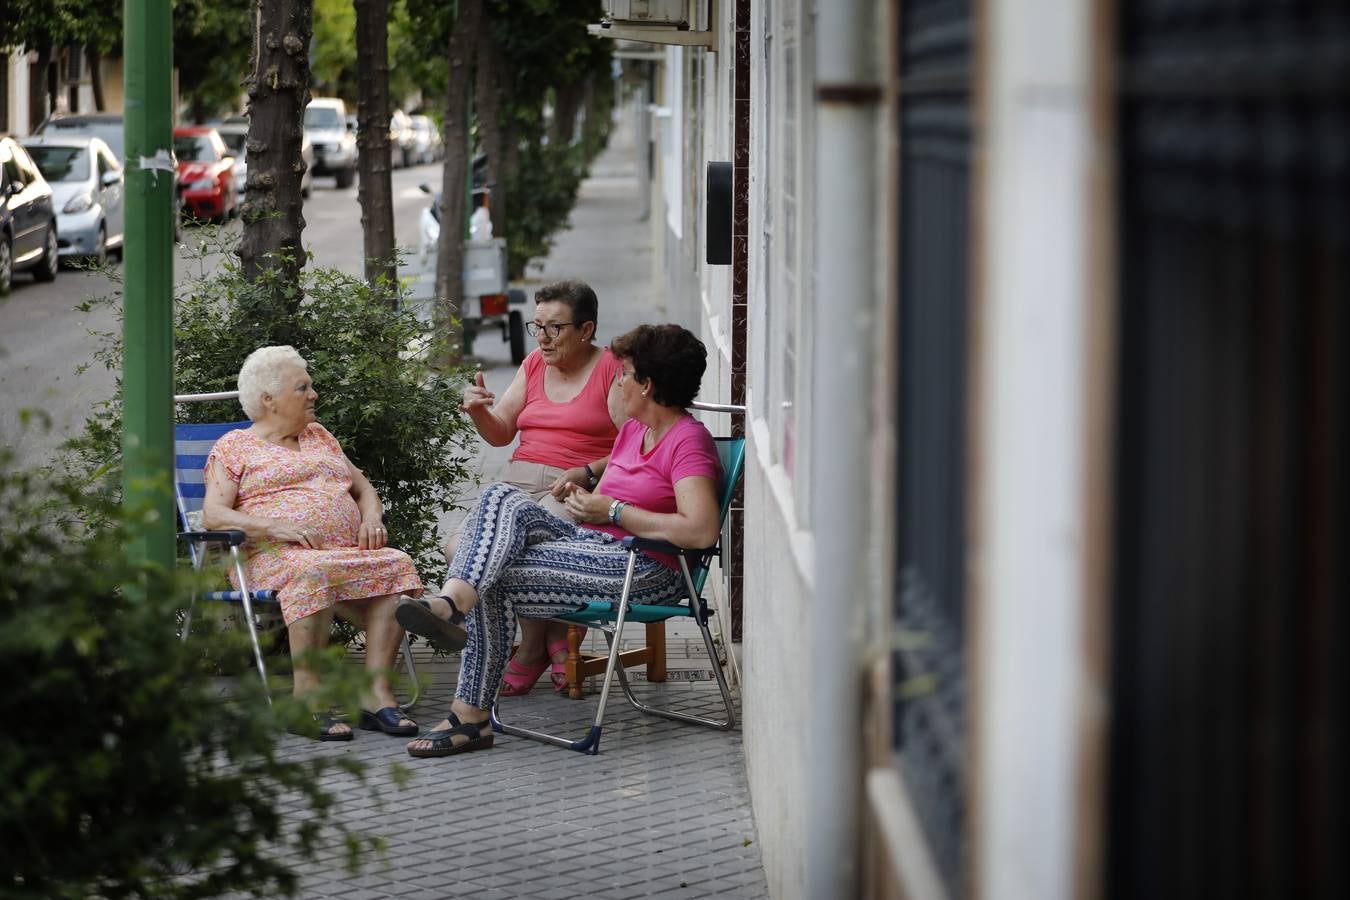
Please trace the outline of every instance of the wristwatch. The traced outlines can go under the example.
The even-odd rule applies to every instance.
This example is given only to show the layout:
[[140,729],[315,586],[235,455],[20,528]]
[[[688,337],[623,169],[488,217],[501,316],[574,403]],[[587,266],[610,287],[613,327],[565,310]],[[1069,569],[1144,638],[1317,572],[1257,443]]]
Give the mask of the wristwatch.
[[589,487],[594,487],[598,482],[599,478],[594,471],[589,463],[588,463],[583,466],[587,478]]

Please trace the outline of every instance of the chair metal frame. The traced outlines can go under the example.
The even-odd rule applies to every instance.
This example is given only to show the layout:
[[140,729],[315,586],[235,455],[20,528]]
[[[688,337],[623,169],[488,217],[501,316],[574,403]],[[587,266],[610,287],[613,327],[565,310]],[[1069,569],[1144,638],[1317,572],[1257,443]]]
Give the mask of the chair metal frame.
[[[187,543],[194,570],[200,572],[206,562],[208,546],[221,543],[228,547],[230,563],[238,580],[239,590],[205,592],[201,600],[236,603],[242,606],[256,666],[263,683],[265,695],[271,703],[266,666],[261,649],[255,618],[255,604],[279,605],[274,590],[249,590],[240,548],[247,539],[245,532],[238,530],[207,531],[192,528],[191,515],[201,510],[204,491],[187,487],[201,483],[206,458],[216,440],[230,431],[247,427],[252,423],[245,420],[229,423],[188,424],[180,423],[174,425],[175,467],[174,487],[178,515],[183,528],[177,537]],[[407,633],[402,638],[402,653],[413,693],[409,701],[400,705],[404,709],[411,709],[420,697],[421,689]],[[237,390],[202,394],[175,395],[174,403],[183,403],[238,399]],[[184,617],[180,639],[187,641],[198,596],[194,591]]]
[[[736,714],[730,688],[719,661],[708,621],[712,613],[701,593],[713,558],[719,558],[727,537],[727,514],[744,470],[744,438],[717,438],[725,482],[720,500],[721,539],[713,547],[690,551],[662,541],[629,536],[621,541],[629,556],[621,597],[616,601],[589,601],[583,610],[552,617],[558,621],[598,628],[605,634],[608,657],[594,720],[586,734],[577,740],[509,724],[500,717],[498,704],[495,700],[490,712],[494,731],[539,741],[590,755],[598,755],[605,711],[616,669],[622,691],[631,705],[642,713],[728,731],[736,726]],[[621,661],[620,641],[623,627],[627,622],[656,623],[682,617],[692,618],[698,626],[722,697],[726,717],[719,719],[684,713],[642,702],[634,694]],[[656,551],[677,556],[686,592],[683,605],[634,604],[629,601],[638,553]],[[691,557],[697,564],[692,572],[689,563]]]

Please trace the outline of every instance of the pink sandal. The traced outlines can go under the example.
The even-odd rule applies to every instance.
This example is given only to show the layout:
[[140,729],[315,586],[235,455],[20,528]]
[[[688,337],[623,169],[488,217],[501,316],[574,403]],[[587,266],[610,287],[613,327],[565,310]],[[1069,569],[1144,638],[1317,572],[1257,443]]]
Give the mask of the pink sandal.
[[527,665],[518,663],[513,656],[508,662],[503,677],[503,683],[498,696],[521,696],[529,693],[533,688],[543,673],[550,665],[548,657],[537,665]]
[[[562,694],[568,690],[568,683],[566,671],[566,660],[562,662],[550,662],[551,669],[550,676],[555,693]],[[563,637],[547,647],[550,661],[553,656],[559,653],[567,653],[569,649],[567,637]],[[580,636],[584,639],[586,629],[582,627]]]

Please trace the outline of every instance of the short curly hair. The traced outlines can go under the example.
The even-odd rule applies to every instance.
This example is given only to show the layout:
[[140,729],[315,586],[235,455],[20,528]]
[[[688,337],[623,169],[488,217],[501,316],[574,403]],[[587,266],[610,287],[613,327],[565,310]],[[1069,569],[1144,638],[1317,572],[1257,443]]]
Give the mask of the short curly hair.
[[264,411],[262,396],[266,394],[277,395],[285,388],[281,381],[281,374],[287,367],[296,366],[307,372],[307,361],[290,345],[262,347],[254,351],[247,357],[240,370],[238,377],[239,401],[250,421],[257,421]]
[[566,279],[549,283],[539,288],[534,295],[535,303],[550,302],[562,302],[568,306],[577,327],[587,322],[598,323],[598,299],[593,289],[583,281],[572,279]]
[[706,347],[692,332],[676,324],[641,325],[613,340],[610,351],[619,359],[631,361],[636,378],[641,381],[651,380],[654,401],[662,405],[682,409],[688,407],[698,394],[707,362]]

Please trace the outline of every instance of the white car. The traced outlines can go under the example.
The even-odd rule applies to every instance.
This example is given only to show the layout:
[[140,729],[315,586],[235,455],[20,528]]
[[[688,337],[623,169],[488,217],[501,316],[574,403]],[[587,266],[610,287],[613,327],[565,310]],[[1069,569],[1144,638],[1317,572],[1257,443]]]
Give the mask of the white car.
[[122,248],[124,237],[124,193],[123,170],[112,150],[100,138],[67,136],[56,133],[25,138],[21,142],[52,189],[54,209],[57,213],[58,250],[61,259],[87,258],[99,264],[106,262],[108,253]]
[[304,134],[312,143],[314,158],[313,172],[317,175],[334,175],[337,188],[349,188],[354,182],[357,169],[357,148],[355,136],[348,127],[345,102],[338,98],[313,98],[304,111]]
[[[224,120],[216,129],[235,159],[235,185],[237,196],[246,198],[245,186],[247,179],[246,146],[249,121],[246,117],[236,116]],[[302,138],[301,156],[306,165],[306,170],[301,181],[301,197],[308,198],[311,194],[315,159],[312,145],[307,132]]]
[[417,164],[426,164],[433,163],[441,158],[441,151],[442,141],[433,121],[426,115],[415,115],[410,117],[413,132],[415,137],[413,155]]

